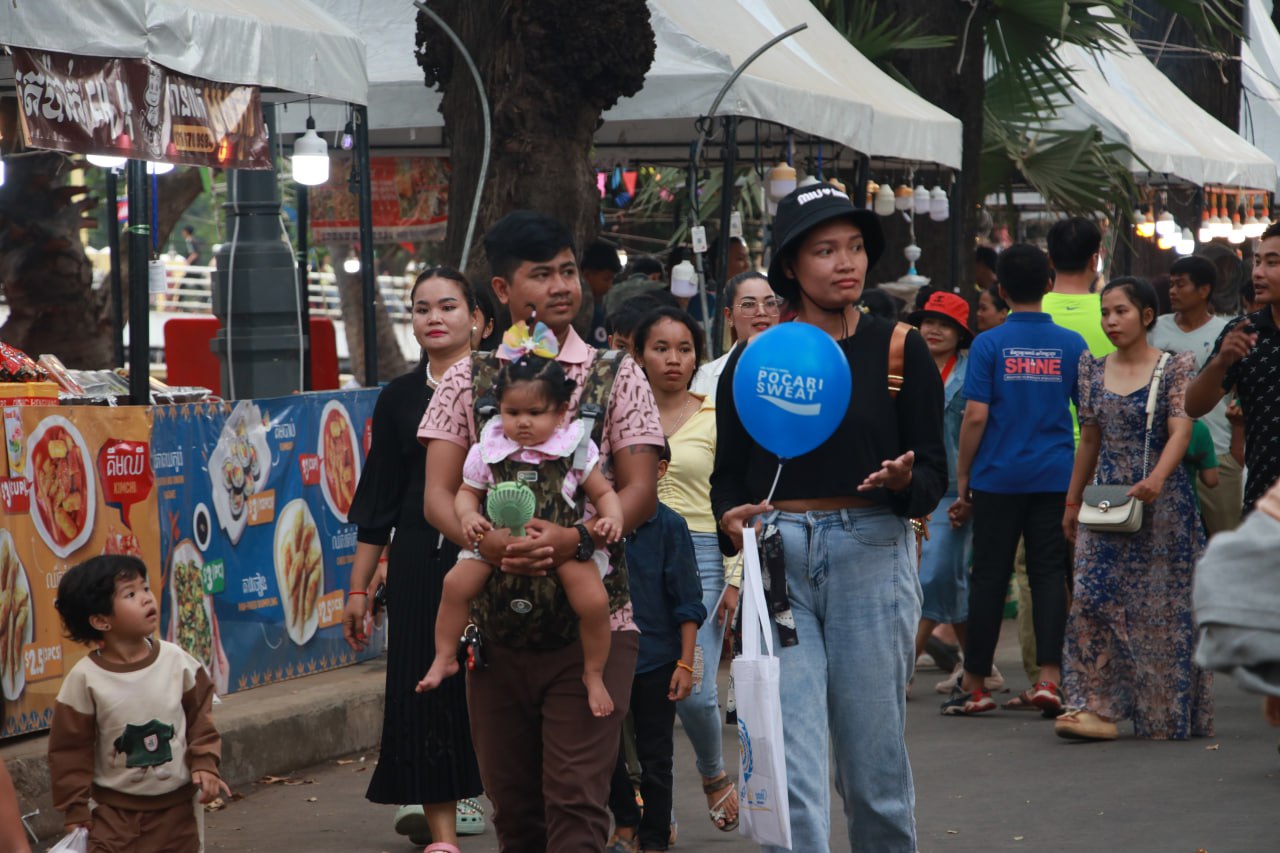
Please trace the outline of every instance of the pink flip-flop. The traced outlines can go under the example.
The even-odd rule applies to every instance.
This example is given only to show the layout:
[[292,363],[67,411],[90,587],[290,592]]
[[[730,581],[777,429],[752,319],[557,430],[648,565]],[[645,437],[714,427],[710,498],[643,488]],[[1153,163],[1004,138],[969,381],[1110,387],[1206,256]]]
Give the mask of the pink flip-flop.
[[455,845],[443,842],[435,842],[425,847],[423,853],[461,853],[460,849]]

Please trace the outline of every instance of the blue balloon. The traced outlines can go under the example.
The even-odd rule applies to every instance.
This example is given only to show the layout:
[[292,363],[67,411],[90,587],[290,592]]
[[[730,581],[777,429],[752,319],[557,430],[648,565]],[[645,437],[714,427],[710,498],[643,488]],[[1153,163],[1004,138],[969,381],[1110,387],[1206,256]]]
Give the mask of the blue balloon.
[[850,401],[851,373],[847,359],[837,343],[821,329],[805,323],[788,322],[767,330],[751,341],[738,360],[733,378],[733,397],[740,419],[746,430],[757,443],[783,460],[798,457],[818,447],[832,435],[845,415]]

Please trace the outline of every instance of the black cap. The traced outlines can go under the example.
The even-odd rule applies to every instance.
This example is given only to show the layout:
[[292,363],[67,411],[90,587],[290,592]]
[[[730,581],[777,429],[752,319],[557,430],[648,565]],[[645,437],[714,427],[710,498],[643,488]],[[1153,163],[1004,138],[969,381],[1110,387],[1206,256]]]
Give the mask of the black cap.
[[872,210],[856,208],[846,193],[826,184],[812,184],[798,187],[780,201],[773,226],[774,252],[767,279],[776,293],[794,303],[798,297],[798,283],[784,274],[781,262],[791,248],[799,244],[810,230],[827,221],[839,218],[849,219],[861,231],[868,260],[868,269],[872,268],[883,253],[885,241],[879,219]]

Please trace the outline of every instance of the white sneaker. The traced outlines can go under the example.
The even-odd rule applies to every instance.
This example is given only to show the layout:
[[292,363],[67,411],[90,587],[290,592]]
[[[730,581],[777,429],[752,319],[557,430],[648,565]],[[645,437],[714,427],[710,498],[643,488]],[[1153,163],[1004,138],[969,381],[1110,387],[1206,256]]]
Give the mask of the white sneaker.
[[938,694],[949,695],[952,691],[961,681],[963,674],[963,663],[958,663],[948,678],[936,684],[935,689]]
[[933,670],[940,670],[940,668],[932,656],[927,653],[923,653],[916,659],[916,671]]
[[[949,695],[956,686],[960,684],[964,671],[963,662],[960,662],[947,679],[936,684],[934,689],[940,694]],[[1005,684],[1005,678],[993,664],[991,674],[984,679],[984,689],[993,693],[1001,691]]]

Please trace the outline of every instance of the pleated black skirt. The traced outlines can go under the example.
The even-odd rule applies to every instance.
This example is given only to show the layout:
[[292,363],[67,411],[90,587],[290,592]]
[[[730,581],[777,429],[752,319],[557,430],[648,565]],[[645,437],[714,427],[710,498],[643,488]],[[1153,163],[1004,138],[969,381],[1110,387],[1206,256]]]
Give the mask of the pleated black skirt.
[[446,541],[440,546],[437,531],[424,524],[400,525],[390,547],[387,587],[389,634],[384,720],[380,755],[366,795],[371,802],[400,805],[441,803],[481,794],[482,786],[472,745],[465,694],[465,676],[460,672],[433,691],[421,694],[413,690],[434,659],[434,631],[444,575],[456,560],[458,548]]

